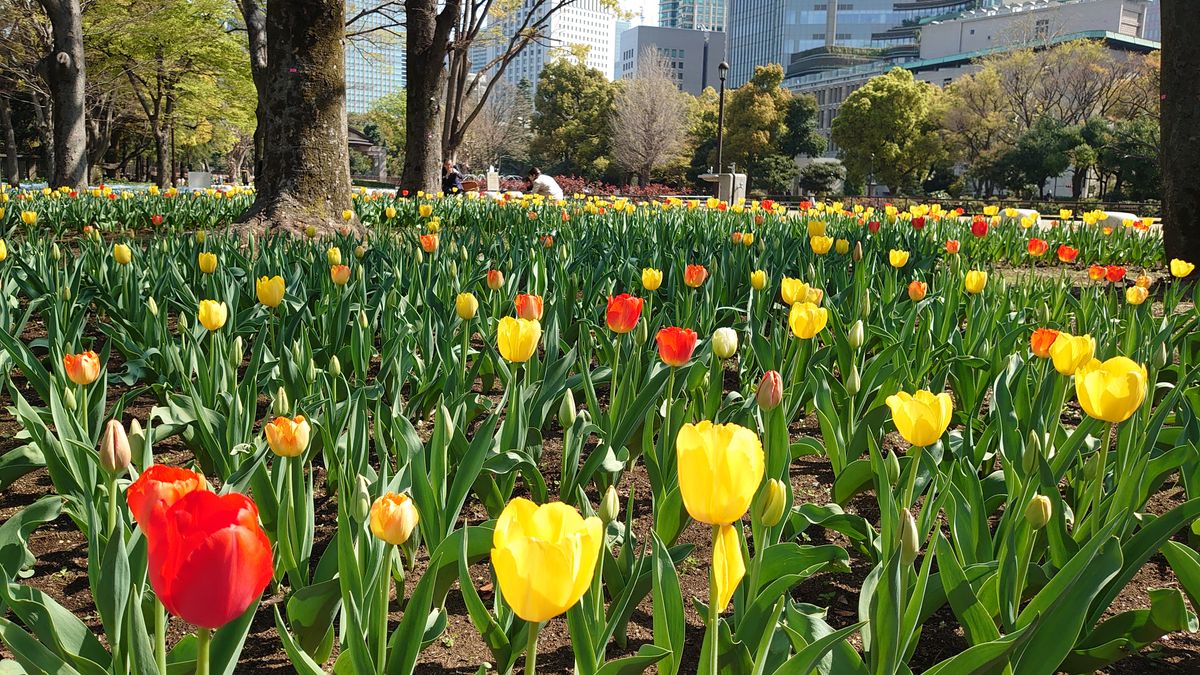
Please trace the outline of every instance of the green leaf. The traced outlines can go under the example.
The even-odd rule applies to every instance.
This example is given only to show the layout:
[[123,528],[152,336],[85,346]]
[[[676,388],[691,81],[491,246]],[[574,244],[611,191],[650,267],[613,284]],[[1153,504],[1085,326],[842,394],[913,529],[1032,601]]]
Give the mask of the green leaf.
[[684,604],[677,573],[670,555],[665,545],[656,534],[652,534],[653,622],[654,644],[665,651],[657,671],[663,675],[675,675],[678,671],[684,654],[685,626]]
[[845,639],[858,630],[865,622],[859,622],[823,636],[816,640],[811,642],[776,670],[774,675],[807,675],[818,667],[818,662],[840,645],[846,644]]
[[597,671],[597,675],[639,675],[651,666],[659,662],[667,656],[667,650],[654,645],[644,644],[635,655],[614,660],[607,663]]
[[1082,640],[1064,661],[1061,668],[1072,673],[1092,672],[1106,667],[1138,651],[1169,633],[1196,629],[1195,616],[1189,616],[1183,596],[1178,590],[1169,588],[1150,590],[1151,608],[1123,612],[1106,620]]
[[320,664],[329,658],[332,645],[331,636],[334,620],[341,605],[340,582],[335,578],[298,589],[288,598],[286,608],[289,630],[294,636],[294,642],[309,656]]
[[319,664],[315,662],[297,642],[285,624],[277,606],[273,607],[277,631],[279,635],[289,659],[299,675],[323,675],[324,673]]

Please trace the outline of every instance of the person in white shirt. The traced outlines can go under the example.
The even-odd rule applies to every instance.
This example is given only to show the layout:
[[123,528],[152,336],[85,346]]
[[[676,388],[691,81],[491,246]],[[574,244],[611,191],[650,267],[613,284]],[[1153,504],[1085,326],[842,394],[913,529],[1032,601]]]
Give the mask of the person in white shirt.
[[529,192],[533,194],[540,195],[557,200],[562,200],[564,196],[563,190],[551,176],[542,174],[538,168],[531,168],[528,172],[527,176],[530,183]]

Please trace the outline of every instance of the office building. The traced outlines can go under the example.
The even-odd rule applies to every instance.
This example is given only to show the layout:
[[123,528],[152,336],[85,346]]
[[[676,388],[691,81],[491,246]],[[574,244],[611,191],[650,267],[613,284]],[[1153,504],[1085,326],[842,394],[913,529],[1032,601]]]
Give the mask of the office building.
[[659,23],[660,27],[677,28],[702,31],[721,31],[725,30],[726,12],[726,0],[659,0]]
[[724,58],[725,46],[725,33],[647,26],[640,26],[625,31],[621,36],[618,64],[619,79],[630,79],[637,76],[639,61],[653,49],[666,65],[670,75],[682,91],[697,95],[707,87],[717,87],[719,80],[718,66]]
[[[793,92],[814,95],[818,104],[818,129],[828,138],[839,107],[848,96],[871,79],[897,66],[910,70],[917,79],[945,86],[962,76],[978,69],[977,60],[983,56],[1022,47],[1039,48],[1081,39],[1099,40],[1111,49],[1124,52],[1146,53],[1160,48],[1161,29],[1158,0],[1033,0],[1027,2],[984,7],[961,13],[948,20],[931,21],[919,25],[919,46],[828,53],[818,50],[792,55],[784,85]],[[837,154],[831,141],[828,154]]]
[[[541,28],[542,38],[525,47],[510,63],[503,76],[505,82],[515,86],[523,80],[529,82],[534,92],[543,67],[573,47],[581,45],[587,48],[585,64],[602,72],[607,79],[613,77],[616,47],[616,15],[598,0],[579,0],[556,11],[547,18]],[[545,5],[531,9],[527,0],[520,10],[504,21],[500,31],[504,36],[511,35],[521,25],[525,16],[522,12],[544,11]]]
[[[406,52],[403,35],[394,35],[391,30],[362,34],[345,42],[346,97],[348,113],[366,113],[377,99],[389,93],[402,90],[405,85]],[[391,23],[382,16],[377,14],[363,17],[353,24],[356,32]],[[348,18],[354,17],[365,8],[375,7],[375,3],[364,0],[347,0],[346,13]]]

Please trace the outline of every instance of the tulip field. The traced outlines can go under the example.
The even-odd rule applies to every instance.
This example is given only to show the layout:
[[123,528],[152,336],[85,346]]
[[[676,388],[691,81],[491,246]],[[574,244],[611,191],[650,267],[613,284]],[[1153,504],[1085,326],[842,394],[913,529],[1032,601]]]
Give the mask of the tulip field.
[[1042,214],[986,206],[979,214],[944,205],[742,202],[423,195],[359,192],[339,227],[302,236],[248,235],[235,225],[254,193],[96,189],[0,191],[0,674],[221,674],[270,672],[314,674],[507,673],[794,675],[1186,673],[1200,670],[1200,320],[1192,261],[1166,259],[1158,224],[1095,212]]

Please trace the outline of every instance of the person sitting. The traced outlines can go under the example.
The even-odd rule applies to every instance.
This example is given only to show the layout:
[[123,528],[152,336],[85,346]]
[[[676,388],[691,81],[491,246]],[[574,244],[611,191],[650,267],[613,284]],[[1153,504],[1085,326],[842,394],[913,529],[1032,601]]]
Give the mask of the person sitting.
[[442,185],[442,192],[448,195],[455,194],[460,194],[464,191],[462,179],[462,175],[451,160],[446,159],[443,166]]
[[527,174],[528,179],[530,183],[529,192],[536,195],[542,195],[555,200],[561,200],[565,197],[563,191],[553,177],[541,173],[538,168],[530,168]]

